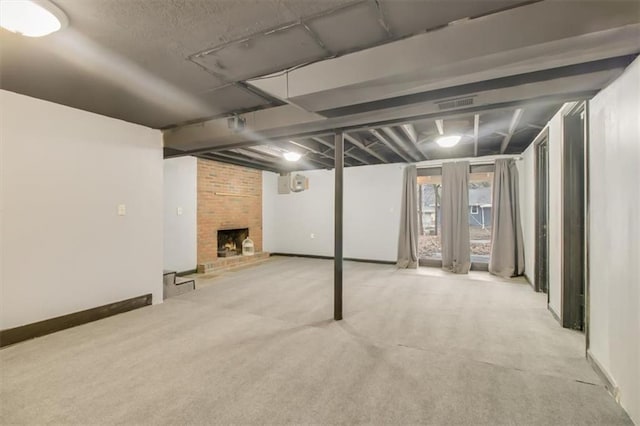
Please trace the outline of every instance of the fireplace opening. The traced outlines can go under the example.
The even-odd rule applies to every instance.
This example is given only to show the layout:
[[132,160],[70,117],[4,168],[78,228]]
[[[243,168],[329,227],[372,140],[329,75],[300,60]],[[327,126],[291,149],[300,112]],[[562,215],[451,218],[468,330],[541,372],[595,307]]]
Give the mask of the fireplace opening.
[[242,254],[242,242],[249,236],[248,228],[242,228],[238,229],[217,230],[217,234],[218,248],[217,253],[218,257],[225,257],[234,256]]

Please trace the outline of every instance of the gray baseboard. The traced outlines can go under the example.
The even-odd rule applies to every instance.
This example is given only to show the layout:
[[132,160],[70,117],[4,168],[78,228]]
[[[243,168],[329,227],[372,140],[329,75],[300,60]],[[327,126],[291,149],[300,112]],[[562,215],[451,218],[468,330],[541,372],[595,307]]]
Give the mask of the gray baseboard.
[[197,273],[197,269],[195,268],[193,269],[188,270],[177,272],[176,271],[176,276],[181,277]]
[[534,290],[535,292],[535,286],[533,282],[530,278],[526,272],[523,275],[525,279]]
[[[419,266],[425,267],[429,267],[442,268],[442,259],[438,259],[420,258],[419,261]],[[475,271],[488,272],[488,263],[471,262],[470,269],[471,271]]]
[[[318,259],[333,260],[334,258],[333,256],[311,255],[305,254],[283,253],[275,252],[277,253],[271,253],[271,256],[296,257],[309,258]],[[351,261],[369,263],[382,264],[395,265],[396,261],[388,261],[368,259],[354,258],[344,258],[345,261]]]
[[0,330],[0,347],[6,346],[30,339],[42,336],[104,318],[152,304],[152,294],[147,294],[141,296],[69,314],[5,330]]
[[547,307],[550,312],[556,321],[561,325],[562,325],[562,322],[560,316],[553,310],[549,304],[547,304]]
[[619,405],[620,402],[619,397],[619,389],[615,382],[592,354],[589,350],[587,350],[586,357],[588,361],[594,370],[600,378],[604,383],[606,388],[616,401]]

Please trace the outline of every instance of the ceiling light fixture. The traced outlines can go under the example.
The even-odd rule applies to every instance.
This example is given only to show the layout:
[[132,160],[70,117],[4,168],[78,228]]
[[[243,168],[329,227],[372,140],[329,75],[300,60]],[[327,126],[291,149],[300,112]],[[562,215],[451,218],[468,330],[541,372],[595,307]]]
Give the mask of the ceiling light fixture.
[[450,136],[445,136],[439,137],[436,141],[439,146],[449,148],[447,147],[452,147],[459,143],[461,139],[461,135],[448,135]]
[[301,158],[301,154],[294,152],[285,152],[284,154],[283,152],[283,157],[288,161],[294,162],[299,160]]
[[0,3],[0,26],[9,31],[29,37],[41,37],[57,31],[67,26],[68,20],[64,12],[48,0],[2,0]]

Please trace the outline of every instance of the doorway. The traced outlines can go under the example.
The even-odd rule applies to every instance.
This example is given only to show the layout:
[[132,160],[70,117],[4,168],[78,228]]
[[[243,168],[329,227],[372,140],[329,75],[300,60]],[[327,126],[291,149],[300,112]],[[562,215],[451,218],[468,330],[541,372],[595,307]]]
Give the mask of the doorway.
[[[536,237],[535,246],[535,260],[534,287],[536,291],[541,292],[548,293],[549,282],[548,261],[549,248],[548,243],[549,198],[549,165],[548,142],[548,134],[546,131],[540,140],[535,143],[535,195],[535,233]],[[547,296],[547,304],[549,301],[549,296]]]
[[563,129],[564,142],[562,166],[563,177],[562,182],[563,239],[562,260],[562,327],[584,330],[585,322],[586,276],[587,265],[586,260],[586,173],[586,125],[585,102],[577,104],[564,115],[563,122]]

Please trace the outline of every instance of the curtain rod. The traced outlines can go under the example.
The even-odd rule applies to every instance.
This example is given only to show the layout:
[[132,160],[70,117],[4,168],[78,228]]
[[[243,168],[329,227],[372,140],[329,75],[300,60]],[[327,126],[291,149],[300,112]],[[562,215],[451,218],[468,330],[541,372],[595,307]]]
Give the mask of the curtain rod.
[[422,168],[437,167],[442,165],[443,163],[454,162],[468,161],[471,165],[475,165],[494,164],[495,160],[500,159],[507,159],[511,158],[517,161],[523,160],[521,155],[506,155],[494,155],[479,157],[472,157],[449,159],[433,160],[429,160],[416,163],[416,168]]

